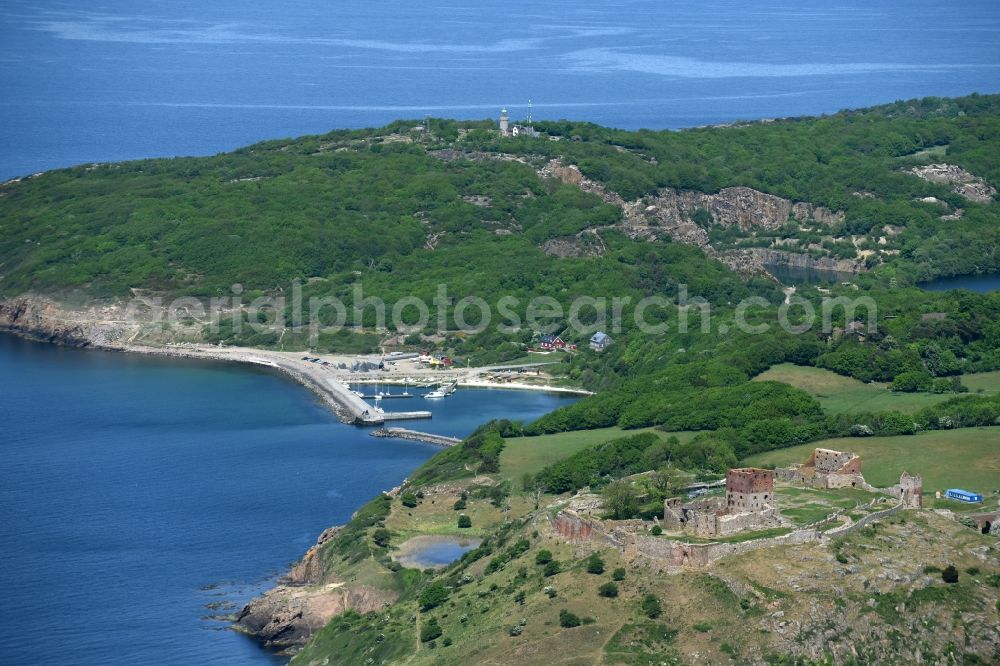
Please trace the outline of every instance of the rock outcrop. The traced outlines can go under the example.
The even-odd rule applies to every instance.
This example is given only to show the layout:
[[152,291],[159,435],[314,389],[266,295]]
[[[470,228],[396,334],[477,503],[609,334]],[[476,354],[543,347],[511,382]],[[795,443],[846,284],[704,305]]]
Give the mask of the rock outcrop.
[[562,258],[569,257],[577,257],[600,256],[605,252],[606,248],[597,230],[589,230],[576,236],[561,237],[548,240],[542,244],[541,249],[548,255]]
[[255,637],[263,646],[274,649],[292,649],[303,646],[314,633],[323,628],[333,617],[351,609],[361,613],[379,610],[396,600],[384,591],[365,586],[350,585],[340,582],[319,585],[299,586],[285,584],[279,585],[248,603],[236,618],[236,629]]
[[912,168],[907,171],[926,181],[949,185],[951,191],[971,201],[982,203],[986,203],[992,200],[998,191],[982,179],[957,166],[950,164],[931,164]]
[[807,254],[764,248],[749,248],[727,252],[719,256],[719,260],[734,270],[743,273],[760,273],[766,270],[768,266],[776,266],[808,270],[825,271],[849,274],[864,271],[865,267],[861,260],[837,259],[826,257],[814,257]]
[[647,209],[651,214],[663,223],[675,225],[692,220],[698,210],[705,210],[711,217],[712,223],[725,227],[736,226],[745,231],[756,229],[774,230],[784,226],[790,218],[803,222],[811,220],[828,226],[844,221],[844,214],[803,202],[795,202],[746,187],[729,187],[711,195],[696,191],[665,188],[649,199],[653,210]]
[[98,346],[113,346],[123,341],[128,334],[127,326],[103,319],[96,313],[70,313],[62,306],[47,298],[26,295],[0,302],[0,329],[19,334],[28,338],[75,347]]
[[319,555],[321,546],[341,529],[335,526],[323,532],[317,542],[280,582],[277,586],[250,601],[236,617],[234,628],[255,638],[265,647],[293,651],[303,645],[335,616],[349,610],[364,613],[379,610],[395,601],[396,597],[385,591],[368,586],[347,583],[340,580],[332,580],[326,575]]
[[[681,239],[668,229],[662,228],[658,221],[647,217],[645,209],[641,201],[627,202],[617,193],[608,189],[601,184],[585,177],[576,165],[565,165],[558,160],[551,160],[538,171],[538,175],[543,178],[555,178],[567,184],[575,185],[583,191],[597,195],[607,203],[622,210],[622,221],[615,227],[631,239],[655,240],[667,235],[681,242],[688,242]],[[691,239],[691,243],[705,247],[708,243],[707,235],[700,229],[696,230],[702,233]],[[569,256],[583,256],[581,255],[565,255]]]
[[[667,237],[674,241],[702,248],[707,255],[716,257],[734,270],[751,275],[766,275],[765,265],[785,265],[810,269],[851,273],[865,270],[863,261],[813,257],[806,254],[757,248],[730,252],[719,255],[709,241],[708,228],[713,225],[736,226],[745,231],[779,229],[789,221],[810,222],[831,226],[845,221],[845,213],[804,202],[795,202],[746,187],[725,188],[714,194],[665,188],[645,198],[629,202],[600,183],[587,178],[574,164],[567,165],[558,160],[551,160],[537,172],[541,178],[554,178],[593,194],[622,211],[622,218],[614,228],[634,240],[655,240]],[[603,253],[584,235],[589,234],[599,237],[599,230],[591,229],[572,237],[549,240],[542,245],[543,251],[553,256],[593,256]],[[694,218],[706,215],[707,219],[696,222]]]

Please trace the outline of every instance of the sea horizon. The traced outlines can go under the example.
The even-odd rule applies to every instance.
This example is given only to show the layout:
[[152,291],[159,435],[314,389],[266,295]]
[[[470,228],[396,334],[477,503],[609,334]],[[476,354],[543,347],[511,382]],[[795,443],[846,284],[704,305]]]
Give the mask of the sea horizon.
[[312,0],[283,11],[265,7],[250,13],[232,0],[191,11],[183,5],[154,2],[139,11],[123,0],[113,0],[102,10],[74,10],[54,0],[15,0],[0,22],[0,120],[0,181],[73,165],[163,157],[212,155],[261,141],[382,125],[396,120],[426,117],[493,119],[506,107],[514,119],[569,119],[625,129],[674,129],[772,118],[810,116],[928,96],[957,96],[1000,91],[1000,11],[994,2],[971,0],[947,7],[927,0],[874,6],[854,0],[833,7],[810,1],[791,9],[774,0],[752,6],[726,0],[709,3],[586,2],[570,12],[536,3],[505,4],[504,11],[518,19],[497,23],[493,7],[411,6],[399,2],[375,12],[359,6],[331,14],[325,4]]

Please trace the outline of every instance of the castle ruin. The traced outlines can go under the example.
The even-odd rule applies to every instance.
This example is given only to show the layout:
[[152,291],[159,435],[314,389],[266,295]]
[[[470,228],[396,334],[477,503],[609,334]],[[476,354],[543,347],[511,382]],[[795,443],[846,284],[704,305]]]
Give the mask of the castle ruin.
[[724,536],[747,530],[782,526],[780,515],[774,503],[774,472],[770,470],[751,468],[730,469],[726,475],[726,497],[710,498],[683,503],[680,498],[668,498],[664,504],[664,529],[682,531],[699,536]]
[[844,452],[821,448],[816,448],[808,460],[798,469],[804,480],[811,481],[810,485],[816,488],[831,489],[847,487],[857,487],[865,482],[861,474],[861,458],[853,452]]
[[820,489],[835,489],[849,487],[855,487],[869,492],[884,493],[897,498],[907,508],[922,508],[922,476],[912,475],[905,471],[901,474],[899,483],[886,488],[877,488],[867,482],[861,472],[861,458],[855,453],[816,448],[805,463],[791,468],[776,470],[777,477],[781,480],[801,484]]

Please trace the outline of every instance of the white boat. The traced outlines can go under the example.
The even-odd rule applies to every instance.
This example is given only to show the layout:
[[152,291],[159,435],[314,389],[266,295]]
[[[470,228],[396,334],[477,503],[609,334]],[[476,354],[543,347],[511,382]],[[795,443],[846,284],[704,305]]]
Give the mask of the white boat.
[[430,399],[440,399],[444,398],[449,394],[439,389],[426,393],[423,398]]

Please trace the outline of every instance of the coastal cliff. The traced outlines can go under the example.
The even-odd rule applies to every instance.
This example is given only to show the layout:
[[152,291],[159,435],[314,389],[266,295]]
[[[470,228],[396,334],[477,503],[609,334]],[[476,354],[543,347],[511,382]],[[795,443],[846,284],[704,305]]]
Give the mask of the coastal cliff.
[[11,332],[27,338],[74,347],[110,347],[120,343],[125,338],[125,327],[107,322],[103,322],[95,317],[72,316],[65,308],[48,298],[32,295],[24,295],[7,300],[0,300],[0,330]]
[[379,588],[347,582],[335,576],[327,575],[321,559],[322,546],[329,541],[341,530],[337,526],[323,532],[317,542],[276,586],[250,601],[235,617],[234,629],[253,637],[266,648],[293,651],[305,645],[313,635],[325,626],[332,618],[349,610],[364,613],[381,609],[395,601],[397,596]]

